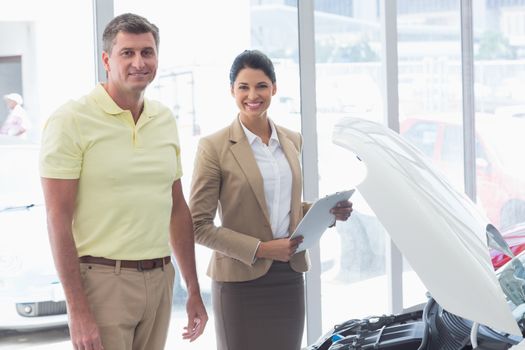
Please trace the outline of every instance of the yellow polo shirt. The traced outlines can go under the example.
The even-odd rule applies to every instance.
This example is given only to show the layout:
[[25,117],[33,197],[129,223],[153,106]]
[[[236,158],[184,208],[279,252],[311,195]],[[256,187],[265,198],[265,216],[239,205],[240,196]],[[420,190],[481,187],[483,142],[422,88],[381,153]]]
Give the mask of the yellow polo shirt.
[[48,119],[43,132],[40,160],[41,177],[60,179],[79,179],[79,184],[72,229],[79,256],[88,255],[117,259],[134,260],[156,258],[170,255],[169,240],[169,227],[172,204],[171,185],[182,176],[179,139],[176,121],[170,110],[158,102],[145,99],[143,112],[135,125],[130,111],[122,110],[111,98],[100,83],[91,93],[77,101],[70,101],[61,107]]

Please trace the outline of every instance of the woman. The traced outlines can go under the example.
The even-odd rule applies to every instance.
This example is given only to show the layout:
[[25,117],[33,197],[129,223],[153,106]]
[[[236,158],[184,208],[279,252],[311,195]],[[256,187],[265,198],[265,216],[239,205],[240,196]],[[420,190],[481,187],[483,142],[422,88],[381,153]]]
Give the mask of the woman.
[[[287,350],[300,349],[304,324],[304,284],[303,273],[309,269],[309,259],[305,251],[294,254],[302,238],[288,239],[309,206],[301,201],[302,182],[300,165],[301,135],[274,124],[266,113],[276,92],[276,79],[272,61],[260,51],[246,50],[235,58],[230,71],[231,92],[239,109],[239,113],[230,126],[200,140],[195,162],[190,200],[190,208],[193,218],[196,241],[214,250],[207,273],[212,279],[212,300],[214,311],[218,350],[258,349]],[[347,220],[352,210],[351,203],[345,200],[333,208],[332,213],[340,220]],[[218,208],[222,226],[214,226],[214,219]]]

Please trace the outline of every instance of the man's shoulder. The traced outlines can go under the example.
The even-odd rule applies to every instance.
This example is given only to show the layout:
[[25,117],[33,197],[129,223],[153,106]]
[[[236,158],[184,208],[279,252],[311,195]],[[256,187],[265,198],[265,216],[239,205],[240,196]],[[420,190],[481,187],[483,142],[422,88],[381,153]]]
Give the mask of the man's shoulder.
[[76,115],[81,111],[86,108],[85,98],[83,97],[77,100],[70,99],[58,107],[55,111],[50,114],[50,119],[55,119],[72,118]]
[[144,99],[153,106],[158,109],[166,110],[170,110],[169,109],[166,104],[158,100],[149,98]]
[[153,99],[146,99],[145,102],[148,106],[147,107],[150,111],[151,113],[160,115],[173,117],[173,113],[169,107],[163,103],[157,100]]
[[97,87],[93,89],[93,90],[86,94],[77,98],[72,98],[65,102],[61,105],[50,115],[50,119],[68,119],[73,120],[84,119],[78,117],[84,116],[99,115],[104,113],[104,109],[100,105],[99,101],[97,99]]

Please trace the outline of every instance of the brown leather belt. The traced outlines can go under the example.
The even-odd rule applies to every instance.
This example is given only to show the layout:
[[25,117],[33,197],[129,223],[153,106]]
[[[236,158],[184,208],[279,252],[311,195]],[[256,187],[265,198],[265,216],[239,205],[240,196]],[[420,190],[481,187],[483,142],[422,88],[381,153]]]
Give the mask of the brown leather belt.
[[[171,256],[165,256],[167,257],[153,259],[143,260],[120,260],[120,264],[121,268],[134,268],[139,271],[152,270],[150,269],[160,268],[167,264],[169,264],[171,260]],[[87,256],[83,256],[78,258],[81,263],[88,263],[104,265],[111,266],[116,266],[118,260],[114,260],[101,257]]]

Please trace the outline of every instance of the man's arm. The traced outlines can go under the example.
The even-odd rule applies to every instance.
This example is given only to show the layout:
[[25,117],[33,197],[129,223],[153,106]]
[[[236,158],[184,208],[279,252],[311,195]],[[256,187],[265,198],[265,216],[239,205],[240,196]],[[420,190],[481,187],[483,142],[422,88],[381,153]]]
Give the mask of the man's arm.
[[49,238],[55,264],[60,279],[65,293],[68,309],[71,339],[75,349],[92,349],[96,350],[103,349],[98,329],[88,303],[83,287],[81,278],[77,252],[72,232],[72,222],[78,185],[78,180],[69,180],[42,178],[42,186],[45,198]]
[[170,229],[170,242],[176,258],[180,270],[188,290],[187,310],[188,316],[188,324],[182,338],[192,341],[201,335],[204,330],[208,317],[202,300],[196,271],[195,254],[195,246],[192,219],[182,191],[181,180],[176,180],[172,187],[172,198],[173,202],[171,214]]

